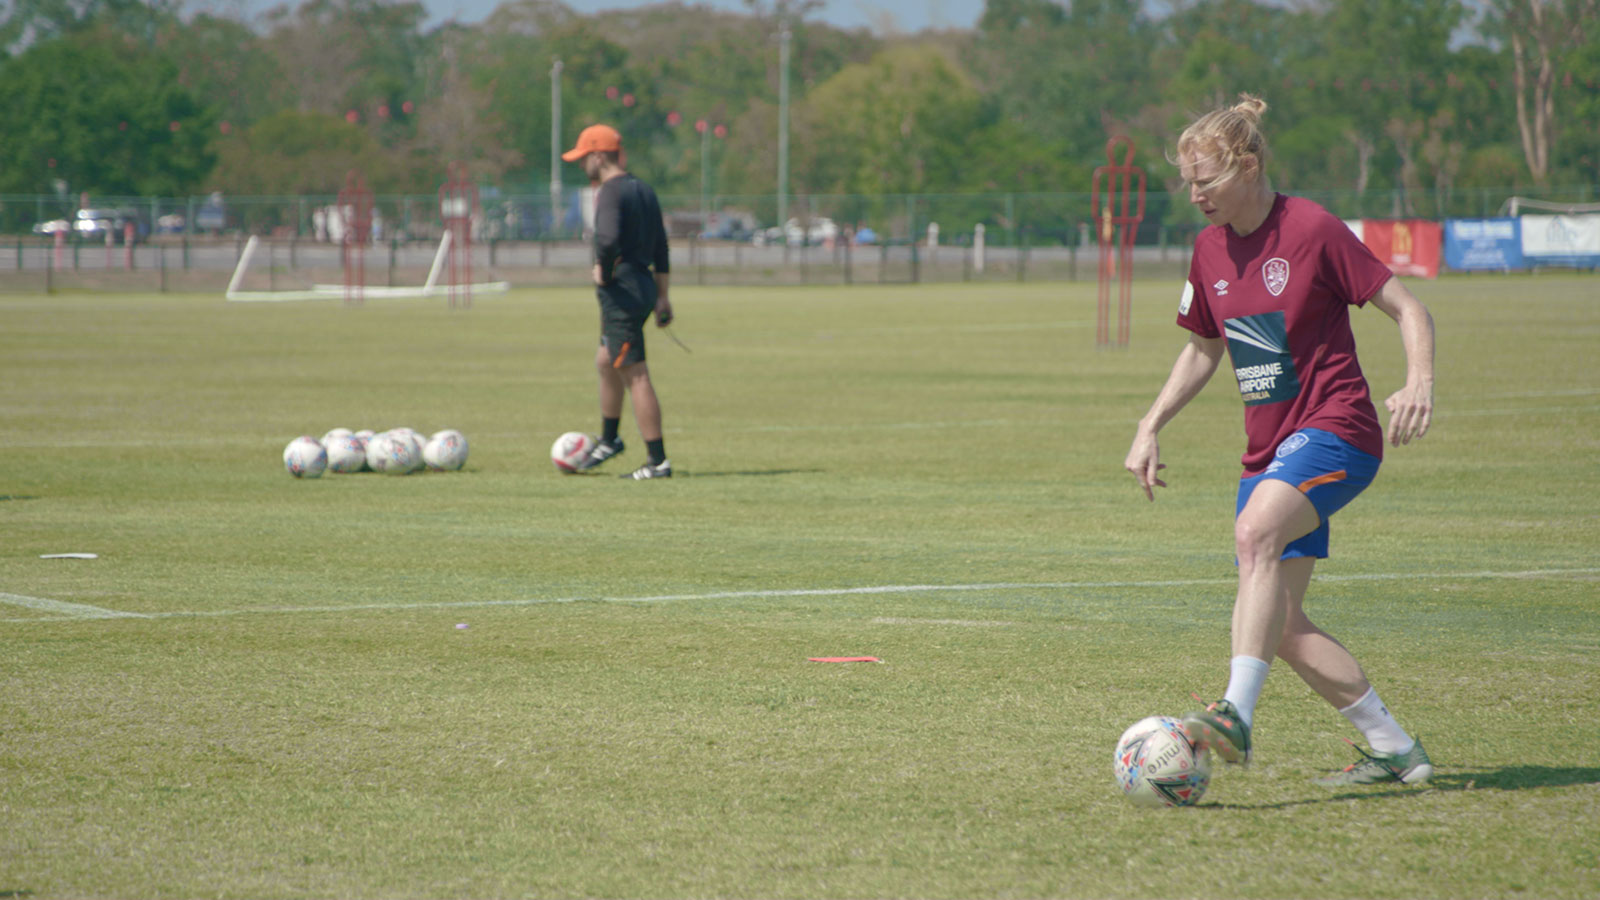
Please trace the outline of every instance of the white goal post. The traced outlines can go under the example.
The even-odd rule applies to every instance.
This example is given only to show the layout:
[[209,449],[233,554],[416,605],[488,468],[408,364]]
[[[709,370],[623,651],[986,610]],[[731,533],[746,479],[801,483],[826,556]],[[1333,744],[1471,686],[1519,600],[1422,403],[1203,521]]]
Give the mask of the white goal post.
[[1514,217],[1521,215],[1525,210],[1540,214],[1577,215],[1600,213],[1600,203],[1567,203],[1552,201],[1544,201],[1514,196],[1507,199],[1500,209],[1500,215]]
[[[348,287],[343,284],[313,284],[309,290],[265,291],[242,289],[246,274],[260,244],[259,236],[252,235],[244,247],[225,294],[226,301],[235,302],[272,302],[337,299],[345,296]],[[425,283],[419,286],[386,286],[366,285],[348,290],[357,290],[362,297],[381,298],[423,298],[448,294],[452,289],[452,285],[439,283],[451,246],[452,234],[447,229],[442,236]],[[457,291],[502,293],[511,289],[508,282],[500,281],[454,286]]]

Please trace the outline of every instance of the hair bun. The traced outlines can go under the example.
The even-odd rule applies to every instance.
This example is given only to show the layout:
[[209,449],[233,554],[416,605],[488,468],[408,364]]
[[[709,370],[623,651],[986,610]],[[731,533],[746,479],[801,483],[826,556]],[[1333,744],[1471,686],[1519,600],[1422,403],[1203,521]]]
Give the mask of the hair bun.
[[1259,123],[1263,115],[1268,108],[1268,104],[1260,98],[1247,93],[1240,93],[1240,102],[1233,107],[1233,111],[1249,119],[1255,123]]

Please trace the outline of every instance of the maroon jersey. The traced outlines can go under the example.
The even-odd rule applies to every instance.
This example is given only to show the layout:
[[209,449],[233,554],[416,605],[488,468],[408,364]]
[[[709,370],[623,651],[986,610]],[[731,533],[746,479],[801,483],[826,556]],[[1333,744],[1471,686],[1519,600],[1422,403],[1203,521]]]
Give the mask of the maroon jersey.
[[1208,226],[1198,235],[1177,324],[1205,338],[1225,337],[1244,406],[1248,447],[1242,459],[1247,475],[1265,470],[1281,440],[1307,426],[1327,431],[1381,459],[1384,435],[1359,363],[1349,317],[1349,306],[1361,306],[1378,292],[1392,274],[1340,220],[1312,201],[1279,194],[1262,226],[1243,238],[1225,226]]

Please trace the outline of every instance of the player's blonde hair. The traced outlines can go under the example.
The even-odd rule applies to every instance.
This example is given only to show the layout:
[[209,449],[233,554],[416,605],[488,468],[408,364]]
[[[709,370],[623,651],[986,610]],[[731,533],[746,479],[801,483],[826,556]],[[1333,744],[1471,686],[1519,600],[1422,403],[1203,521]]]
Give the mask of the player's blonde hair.
[[1242,172],[1244,157],[1254,157],[1258,170],[1264,172],[1269,153],[1265,137],[1260,128],[1261,119],[1268,107],[1266,101],[1247,93],[1241,93],[1239,102],[1229,107],[1218,108],[1198,118],[1183,131],[1178,140],[1174,165],[1186,158],[1193,160],[1214,158],[1224,174],[1211,184],[1217,185],[1230,181]]

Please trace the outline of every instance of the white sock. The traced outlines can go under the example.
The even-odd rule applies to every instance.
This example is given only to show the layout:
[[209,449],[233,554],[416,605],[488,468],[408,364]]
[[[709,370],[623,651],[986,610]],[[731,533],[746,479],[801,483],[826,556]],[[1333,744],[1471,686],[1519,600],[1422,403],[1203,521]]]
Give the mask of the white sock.
[[1223,699],[1233,704],[1238,711],[1241,719],[1248,726],[1253,723],[1253,712],[1270,668],[1269,663],[1257,658],[1241,655],[1232,658],[1229,684]]
[[1365,736],[1373,752],[1388,754],[1399,754],[1409,752],[1415,744],[1415,740],[1402,729],[1376,693],[1375,688],[1371,688],[1355,703],[1339,711]]

